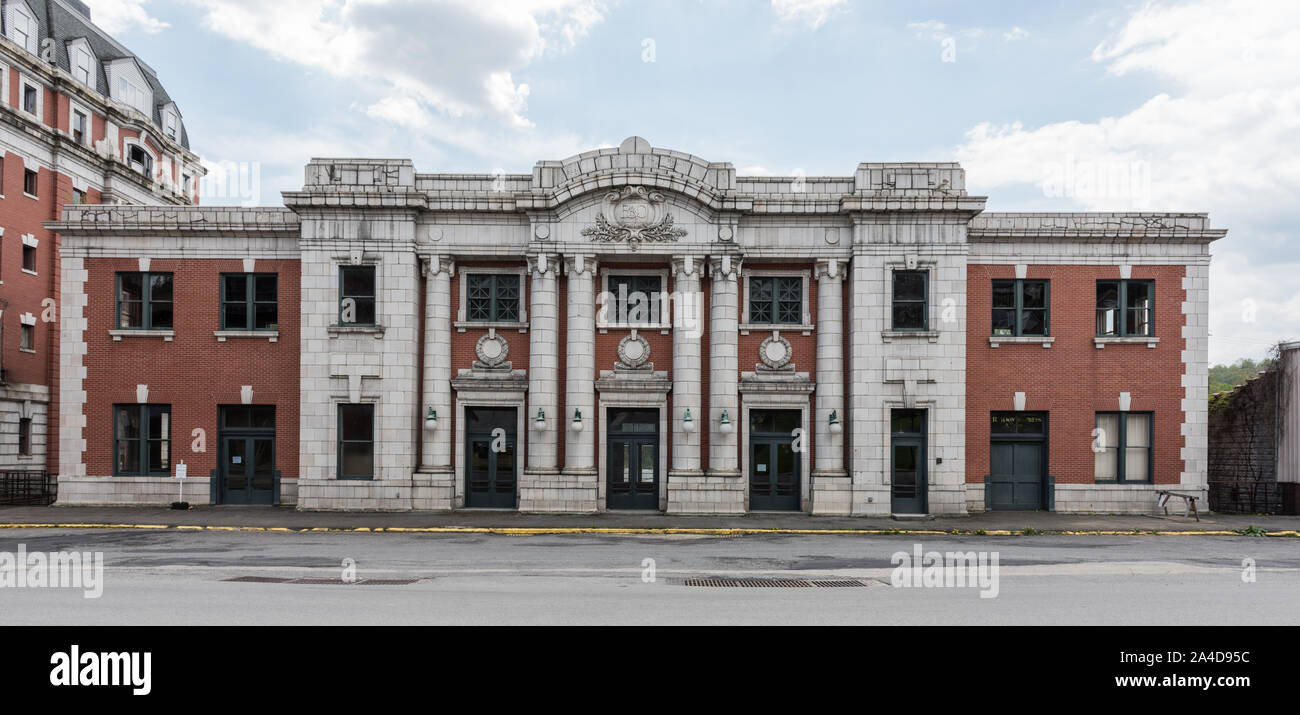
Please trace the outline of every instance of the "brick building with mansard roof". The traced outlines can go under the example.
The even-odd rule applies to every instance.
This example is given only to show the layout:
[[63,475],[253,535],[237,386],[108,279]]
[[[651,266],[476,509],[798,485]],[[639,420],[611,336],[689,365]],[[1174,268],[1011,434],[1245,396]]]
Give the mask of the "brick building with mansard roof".
[[59,235],[44,225],[61,217],[66,206],[109,204],[147,204],[182,206],[198,204],[198,184],[204,172],[190,146],[179,108],[161,84],[155,70],[92,23],[89,9],[77,0],[0,0],[0,471],[59,472],[61,376],[78,377],[61,368]]
[[[832,515],[949,514],[992,509],[1141,512],[1155,509],[1157,489],[1206,494],[1208,245],[1226,234],[1201,214],[987,214],[984,198],[967,194],[964,170],[951,163],[863,163],[848,177],[738,177],[732,165],[658,148],[635,136],[620,146],[538,164],[525,175],[418,174],[409,160],[316,159],[307,166],[303,190],[286,193],[284,209],[70,207],[49,228],[62,236],[63,369],[60,501],[67,504],[164,503],[173,499],[175,465],[184,460],[197,502],[295,504],[304,509],[379,510],[502,508],[551,513],[635,509],[681,514],[731,514],[770,510]],[[120,316],[154,309],[147,291],[139,305],[113,300],[115,285],[139,278],[166,283],[170,328],[121,327]]]

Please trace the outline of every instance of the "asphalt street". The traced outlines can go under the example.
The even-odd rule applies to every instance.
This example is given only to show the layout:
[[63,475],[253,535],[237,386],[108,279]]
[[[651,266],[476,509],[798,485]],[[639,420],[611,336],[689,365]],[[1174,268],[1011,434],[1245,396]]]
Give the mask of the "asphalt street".
[[[102,552],[105,565],[103,596],[88,600],[79,589],[0,587],[0,625],[373,624],[1029,624],[1300,624],[1300,540],[1235,536],[960,536],[767,535],[727,537],[688,535],[577,535],[509,536],[481,534],[267,533],[51,529],[12,529],[0,533],[0,553]],[[912,554],[919,544],[923,552],[985,552],[998,555],[996,596],[985,586],[897,587],[891,583],[897,552]],[[696,585],[694,578],[745,582],[746,586]]]

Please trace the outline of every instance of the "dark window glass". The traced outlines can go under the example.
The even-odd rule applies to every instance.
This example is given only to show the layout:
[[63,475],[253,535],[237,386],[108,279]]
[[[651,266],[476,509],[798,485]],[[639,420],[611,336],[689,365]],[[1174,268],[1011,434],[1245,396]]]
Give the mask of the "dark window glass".
[[32,455],[31,444],[32,420],[29,418],[20,418],[19,423],[19,456],[28,456]]
[[992,285],[992,336],[1048,336],[1049,296],[1049,283],[1043,280],[995,280]]
[[1153,313],[1154,291],[1154,282],[1147,280],[1121,280],[1117,281],[1098,281],[1097,286],[1097,336],[1102,337],[1154,337],[1154,317]]
[[797,429],[801,428],[801,413],[797,411],[782,410],[778,411],[772,410],[755,410],[750,413],[751,425],[751,432],[756,433],[790,435]]
[[753,324],[785,324],[800,325],[803,321],[803,281],[801,277],[764,277],[756,276],[749,278],[749,322]]
[[169,273],[118,273],[117,315],[117,329],[171,330],[173,326],[173,276]]
[[349,325],[372,326],[376,321],[376,278],[374,266],[346,266],[340,268],[340,324]]
[[24,270],[34,272],[36,271],[36,248],[28,245],[23,245],[22,252],[22,266]]
[[227,274],[222,276],[222,328],[228,330],[266,330],[278,326],[277,276],[273,274]]
[[339,405],[339,463],[339,479],[374,479],[374,406],[370,404],[359,405]]
[[630,276],[618,275],[608,277],[608,295],[604,297],[602,307],[606,312],[606,321],[614,324],[646,326],[659,324],[662,313],[662,302],[664,295],[661,279],[657,276]]
[[516,274],[467,274],[467,320],[475,322],[520,322],[522,314],[520,304],[521,300],[520,277]]
[[38,109],[38,90],[30,85],[24,85],[23,96],[23,107],[25,111],[31,114],[36,114]]
[[24,177],[24,192],[29,195],[34,196],[38,196],[38,172],[30,170],[25,170]]
[[892,328],[896,330],[928,330],[928,271],[893,271]]
[[115,409],[115,442],[114,449],[116,474],[130,476],[164,475],[170,473],[170,405],[117,405]]
[[22,325],[20,335],[20,349],[27,350],[34,350],[34,326],[30,325]]
[[919,434],[923,432],[924,426],[924,412],[920,410],[891,410],[891,432],[905,434]]

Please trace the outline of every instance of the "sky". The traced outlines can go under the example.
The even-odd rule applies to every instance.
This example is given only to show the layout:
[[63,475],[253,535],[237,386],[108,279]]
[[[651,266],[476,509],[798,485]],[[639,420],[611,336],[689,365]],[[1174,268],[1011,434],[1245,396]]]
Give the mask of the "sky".
[[212,170],[202,190],[205,203],[281,205],[280,192],[300,188],[309,158],[353,156],[411,158],[420,172],[528,173],[539,159],[561,159],[639,134],[655,145],[734,164],[742,175],[847,176],[863,161],[960,161],[971,193],[989,196],[989,211],[1169,211],[1206,213],[1230,235],[1213,246],[1210,363],[1264,357],[1272,344],[1300,336],[1300,202],[1300,0],[1169,0],[1148,2],[1029,0],[307,0],[86,0],[97,23],[152,65],[184,115],[192,147]]

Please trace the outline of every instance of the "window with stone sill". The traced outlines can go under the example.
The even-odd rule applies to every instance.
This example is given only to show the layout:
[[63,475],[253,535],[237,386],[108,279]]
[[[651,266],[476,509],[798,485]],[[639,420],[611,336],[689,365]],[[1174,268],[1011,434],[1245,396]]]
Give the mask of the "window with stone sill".
[[753,276],[748,279],[749,290],[748,313],[748,323],[758,325],[801,325],[803,321],[803,277],[787,277]]
[[21,325],[20,336],[20,349],[25,351],[34,352],[34,325]]
[[33,197],[38,197],[39,183],[39,175],[37,171],[26,169],[24,172],[24,193]]
[[1127,280],[1106,280],[1097,282],[1097,301],[1096,305],[1097,337],[1154,337],[1154,280]]
[[1096,413],[1093,450],[1095,455],[1095,482],[1100,483],[1151,483],[1153,470],[1153,414],[1136,412]]
[[928,316],[928,286],[929,272],[924,270],[895,270],[892,274],[892,316],[891,329],[895,331],[925,331],[929,329]]
[[114,406],[114,476],[170,476],[170,405],[131,404]]
[[32,418],[20,418],[19,422],[18,447],[19,456],[32,456],[31,442],[32,430]]
[[227,331],[270,331],[278,329],[278,276],[274,274],[240,274],[222,274],[221,279],[221,314],[220,329]]
[[657,275],[629,275],[611,274],[606,277],[606,289],[598,301],[598,323],[603,326],[640,327],[648,328],[664,325],[666,321],[664,300],[667,294],[663,284],[664,279]]
[[339,274],[339,325],[347,327],[374,327],[376,323],[376,267],[371,266],[341,266]]
[[117,273],[116,330],[171,330],[173,326],[173,275],[169,273]]
[[992,282],[992,335],[1012,337],[1045,337],[1049,335],[1049,282],[1044,280],[1018,279],[1014,280],[996,280]]
[[24,244],[22,248],[22,270],[35,274],[37,267],[37,262],[36,247]]
[[470,322],[501,323],[514,323],[521,322],[521,303],[520,276],[516,274],[499,274],[471,273],[466,275],[466,319]]
[[33,115],[39,115],[39,108],[40,90],[35,86],[24,82],[22,96],[22,108],[24,112]]

